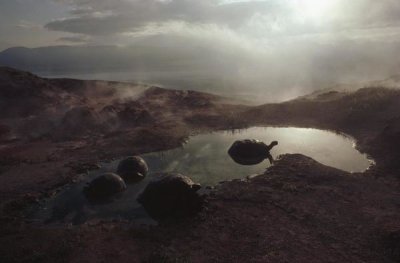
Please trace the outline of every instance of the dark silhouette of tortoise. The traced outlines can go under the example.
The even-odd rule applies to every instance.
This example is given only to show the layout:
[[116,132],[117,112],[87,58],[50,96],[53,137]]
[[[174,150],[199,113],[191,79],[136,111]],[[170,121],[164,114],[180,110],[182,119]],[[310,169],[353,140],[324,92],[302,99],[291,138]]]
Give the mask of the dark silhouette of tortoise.
[[142,204],[145,209],[152,218],[158,221],[162,221],[170,219],[178,219],[192,215],[202,209],[203,199],[197,192],[201,187],[200,185],[193,182],[189,177],[173,173],[159,174],[153,181],[152,180],[138,198],[138,202]]
[[117,170],[117,174],[123,178],[128,184],[134,183],[138,183],[139,182],[145,178],[149,170],[148,166],[144,159],[138,156],[131,156],[121,161],[118,166]]
[[228,151],[228,153],[233,160],[237,163],[243,165],[254,165],[258,164],[267,159],[273,164],[274,160],[270,152],[272,148],[279,144],[276,140],[270,143],[272,144],[267,145],[263,142],[256,140],[241,140],[235,142]]
[[123,179],[119,175],[112,173],[107,173],[97,177],[86,185],[83,190],[84,195],[86,196],[89,201],[94,202],[103,202],[108,200],[117,194],[125,191],[127,187]]

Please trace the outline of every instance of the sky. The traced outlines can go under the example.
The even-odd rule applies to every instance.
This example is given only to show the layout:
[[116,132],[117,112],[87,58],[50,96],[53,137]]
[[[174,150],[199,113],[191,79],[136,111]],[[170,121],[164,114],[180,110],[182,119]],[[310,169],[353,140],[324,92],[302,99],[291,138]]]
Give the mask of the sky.
[[35,47],[59,45],[108,45],[127,46],[146,41],[147,45],[157,45],[161,42],[175,45],[178,53],[182,45],[197,46],[205,55],[219,52],[224,53],[224,57],[230,57],[227,62],[240,61],[240,67],[235,69],[234,74],[247,76],[246,81],[259,80],[260,83],[272,79],[271,85],[286,85],[288,90],[296,90],[298,86],[315,85],[316,78],[319,86],[320,78],[327,82],[344,81],[353,81],[364,78],[377,78],[397,73],[400,63],[394,55],[398,50],[400,38],[400,1],[395,0],[257,0],[72,0],[0,0],[0,50],[15,46]]
[[244,42],[263,41],[265,46],[281,41],[299,41],[312,40],[318,42],[330,42],[343,40],[364,41],[399,41],[400,2],[396,0],[375,1],[371,0],[257,0],[142,0],[1,0],[0,5],[0,31],[2,47],[21,46],[33,47],[58,44],[89,43],[114,43],[124,45],[134,42],[138,36],[161,34],[203,34],[204,30],[211,34],[218,34]]

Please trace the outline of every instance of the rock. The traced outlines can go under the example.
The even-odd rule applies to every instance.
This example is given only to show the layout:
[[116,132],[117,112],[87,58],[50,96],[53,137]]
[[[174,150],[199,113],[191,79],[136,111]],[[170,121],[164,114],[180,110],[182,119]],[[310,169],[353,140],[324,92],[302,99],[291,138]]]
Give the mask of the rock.
[[100,118],[101,117],[103,124],[106,128],[107,126],[109,130],[113,130],[118,128],[120,124],[118,118],[118,107],[117,107],[113,105],[107,105],[109,106],[105,106],[99,113]]
[[144,179],[147,174],[149,169],[146,163],[141,157],[137,156],[132,156],[134,157],[129,157],[126,159],[120,162],[117,169],[117,174],[121,176],[127,183],[136,183]]
[[117,115],[121,123],[128,126],[137,126],[151,123],[155,120],[147,109],[145,109],[140,103],[134,102],[130,102],[132,103],[127,104],[119,111],[118,111]]
[[141,203],[151,217],[159,221],[162,221],[168,219],[176,219],[192,215],[201,210],[203,202],[203,198],[199,196],[197,192],[201,187],[199,184],[195,184],[190,178],[179,174],[162,174],[157,180],[150,182],[138,199],[138,202]]
[[237,141],[232,145],[228,151],[228,153],[233,160],[238,163],[244,165],[254,165],[260,163],[270,156],[270,151],[278,142],[272,142],[269,146],[264,143],[257,140],[240,140],[242,141]]
[[91,108],[86,106],[76,107],[66,112],[56,132],[56,137],[71,138],[69,137],[81,136],[88,132],[93,132],[97,131],[102,128],[101,125],[101,121],[99,115],[95,111],[95,110]]
[[10,131],[11,131],[9,127],[5,125],[0,123],[0,139],[6,138],[10,133]]
[[368,152],[373,153],[370,155],[377,156],[384,156],[384,158],[377,159],[376,161],[389,167],[392,169],[400,169],[400,164],[398,161],[400,157],[400,153],[398,150],[400,146],[400,117],[390,120],[386,126],[383,130],[372,142],[368,144],[367,149]]
[[123,179],[119,176],[115,174],[111,173],[107,173],[99,176],[89,183],[83,190],[86,197],[91,201],[104,201],[117,194],[122,192],[126,190],[126,185]]
[[101,165],[100,165],[96,163],[78,163],[78,164],[70,166],[74,171],[75,173],[80,174],[88,173],[89,171],[96,170],[101,168]]
[[387,256],[389,257],[396,262],[400,262],[400,231],[395,231],[390,233],[385,237],[385,239],[384,244]]

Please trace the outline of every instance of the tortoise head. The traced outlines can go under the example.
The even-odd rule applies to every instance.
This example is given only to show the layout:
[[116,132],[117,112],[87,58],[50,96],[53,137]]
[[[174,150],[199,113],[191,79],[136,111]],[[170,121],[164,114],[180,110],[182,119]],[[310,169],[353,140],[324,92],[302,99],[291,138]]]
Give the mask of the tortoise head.
[[278,141],[274,141],[272,142],[271,142],[270,146],[271,148],[277,146],[278,145]]

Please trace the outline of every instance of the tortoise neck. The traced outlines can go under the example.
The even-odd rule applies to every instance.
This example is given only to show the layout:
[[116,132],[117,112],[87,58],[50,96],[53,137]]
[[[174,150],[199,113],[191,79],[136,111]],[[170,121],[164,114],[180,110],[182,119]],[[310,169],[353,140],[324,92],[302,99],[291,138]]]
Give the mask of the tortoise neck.
[[276,144],[270,143],[268,146],[269,151],[270,150],[276,146]]

